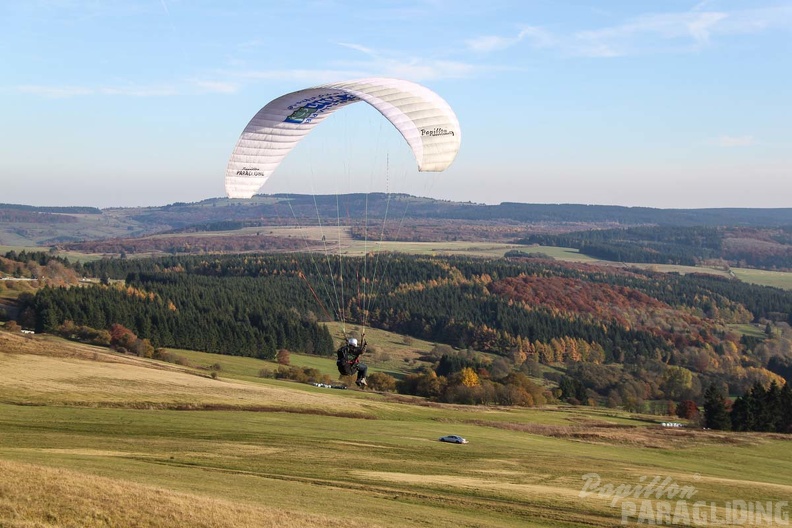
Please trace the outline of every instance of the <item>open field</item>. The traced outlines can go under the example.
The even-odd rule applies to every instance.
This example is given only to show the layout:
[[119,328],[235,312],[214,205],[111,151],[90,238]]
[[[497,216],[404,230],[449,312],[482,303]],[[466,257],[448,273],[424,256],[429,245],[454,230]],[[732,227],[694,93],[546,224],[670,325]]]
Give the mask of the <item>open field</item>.
[[[334,254],[338,253],[349,256],[361,256],[367,253],[395,252],[422,255],[459,255],[489,257],[502,257],[508,250],[517,249],[532,253],[541,252],[562,260],[579,261],[595,261],[595,259],[582,255],[576,249],[538,246],[526,246],[504,243],[453,241],[425,242],[399,242],[372,240],[365,241],[352,238],[349,226],[339,226],[332,225],[323,227],[315,226],[293,226],[289,227],[267,226],[248,227],[227,231],[214,231],[190,233],[189,237],[202,238],[219,238],[231,236],[248,236],[253,237],[264,235],[316,242],[326,241],[328,251]],[[183,233],[152,235],[151,239],[163,239],[183,237]]]
[[20,281],[3,281],[2,287],[0,285],[0,299],[15,300],[22,294],[26,292],[32,293],[35,292],[35,288],[27,284]]
[[[22,336],[0,332],[0,472],[0,526],[341,526],[437,526],[442,527],[619,526],[622,501],[606,496],[580,496],[585,474],[597,473],[604,483],[636,485],[640,478],[668,477],[678,485],[695,487],[695,499],[722,505],[728,500],[779,501],[790,497],[790,440],[779,436],[662,429],[647,419],[612,410],[563,407],[540,409],[501,409],[418,404],[421,400],[353,391],[333,391],[294,383],[256,379],[208,378],[205,371],[140,359],[44,336]],[[437,443],[442,434],[461,434],[471,441],[465,446]]]
[[692,266],[668,264],[640,263],[618,263],[609,261],[597,260],[594,263],[601,265],[628,268],[635,268],[665,273],[676,273],[683,275],[693,273],[700,273],[726,277],[730,277],[728,271],[721,269],[703,266]]
[[[99,260],[104,257],[100,254],[72,251],[58,250],[57,255],[60,257],[68,258],[71,262],[85,262]],[[18,253],[23,251],[30,252],[48,252],[50,248],[43,246],[28,246],[30,245],[20,246],[0,245],[0,257],[11,251],[14,251]]]
[[[367,253],[396,252],[423,255],[447,255],[452,254],[473,256],[502,257],[506,251],[521,247],[513,244],[478,242],[396,242],[372,240],[356,240],[351,237],[349,226],[333,226],[277,227],[264,226],[260,227],[250,227],[229,231],[221,231],[190,233],[190,237],[203,238],[212,238],[232,236],[252,236],[265,235],[317,242],[325,238],[328,251],[334,254],[338,253],[349,256],[361,256]],[[150,238],[163,239],[185,236],[179,233],[173,234],[154,235]],[[546,248],[553,251],[558,248]],[[576,250],[567,250],[576,254]],[[570,252],[569,257],[575,258]],[[559,252],[568,255],[565,251]]]
[[531,253],[543,253],[555,259],[572,262],[589,262],[587,263],[600,262],[598,260],[580,253],[577,249],[551,246],[512,246],[508,249],[518,249],[524,252]]
[[759,325],[753,324],[731,324],[727,326],[743,335],[760,338],[765,338],[766,336],[764,328]]
[[792,272],[771,271],[743,268],[730,268],[730,271],[720,268],[705,266],[690,266],[663,264],[621,263],[599,260],[579,254],[576,249],[538,246],[530,249],[550,255],[559,260],[575,262],[585,262],[600,265],[630,268],[637,268],[666,273],[677,273],[681,274],[698,273],[704,273],[728,278],[735,277],[744,282],[765,286],[775,287],[792,291]]
[[788,290],[792,290],[792,272],[781,272],[742,268],[731,268],[735,275],[742,281],[760,285],[771,286]]
[[36,252],[47,251],[47,248],[42,247],[38,246],[20,246],[4,245],[0,245],[0,254],[4,254],[10,251],[22,252],[20,251]]

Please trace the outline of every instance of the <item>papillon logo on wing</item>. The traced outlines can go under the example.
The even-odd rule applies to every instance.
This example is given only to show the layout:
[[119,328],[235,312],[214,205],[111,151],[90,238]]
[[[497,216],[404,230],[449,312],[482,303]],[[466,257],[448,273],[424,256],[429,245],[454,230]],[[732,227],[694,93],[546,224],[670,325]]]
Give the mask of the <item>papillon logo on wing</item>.
[[261,172],[258,168],[252,167],[244,167],[241,169],[236,171],[236,175],[241,176],[264,176],[263,172]]
[[454,131],[439,127],[431,129],[421,129],[421,136],[427,136],[431,137],[442,136],[456,136]]
[[298,124],[309,123],[315,118],[333,108],[357,101],[357,97],[351,94],[345,93],[330,93],[308,98],[298,102],[301,106],[295,108],[296,105],[288,106],[289,110],[295,109],[292,113],[285,118],[284,122]]

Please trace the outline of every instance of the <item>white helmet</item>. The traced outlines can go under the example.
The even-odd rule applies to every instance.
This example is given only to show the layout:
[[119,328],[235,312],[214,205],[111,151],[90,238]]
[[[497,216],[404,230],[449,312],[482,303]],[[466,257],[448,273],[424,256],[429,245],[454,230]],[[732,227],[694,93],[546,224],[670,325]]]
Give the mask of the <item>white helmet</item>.
[[348,340],[348,344],[351,346],[356,347],[358,346],[358,342],[356,338],[349,338]]

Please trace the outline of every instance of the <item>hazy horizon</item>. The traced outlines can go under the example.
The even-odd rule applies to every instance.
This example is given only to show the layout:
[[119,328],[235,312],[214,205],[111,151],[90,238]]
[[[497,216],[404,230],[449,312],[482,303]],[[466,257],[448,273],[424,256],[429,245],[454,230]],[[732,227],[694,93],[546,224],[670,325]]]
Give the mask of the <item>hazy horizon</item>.
[[[615,207],[666,210],[683,210],[724,209],[756,209],[760,210],[781,209],[792,209],[792,207],[701,207],[667,207],[635,206],[601,203],[545,202],[523,202],[506,200],[498,203],[477,202],[470,200],[461,201],[436,198],[427,196],[409,195],[418,198],[428,199],[483,206],[496,206],[508,203],[514,203],[524,205],[561,206]],[[81,203],[65,205],[55,203],[51,204],[18,203],[0,202],[0,205],[40,207],[40,208],[55,207],[77,207],[96,208],[101,210],[116,209],[154,208],[183,204],[191,205],[214,200],[231,200],[223,196],[215,196],[193,201],[180,201],[158,204],[111,206],[99,206],[87,203]],[[248,202],[262,196],[271,196],[277,194],[301,194],[305,196],[313,196],[308,193],[261,193],[250,200],[232,200],[242,203]],[[316,196],[334,196],[334,194],[323,194],[317,193]],[[339,193],[340,196],[351,193]]]

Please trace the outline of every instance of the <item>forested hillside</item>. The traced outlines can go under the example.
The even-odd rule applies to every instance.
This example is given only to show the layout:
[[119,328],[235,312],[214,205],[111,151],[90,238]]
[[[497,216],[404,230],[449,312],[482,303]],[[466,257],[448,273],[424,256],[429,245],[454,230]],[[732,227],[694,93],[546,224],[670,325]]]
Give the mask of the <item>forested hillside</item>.
[[576,248],[582,253],[598,259],[621,262],[675,264],[694,266],[710,261],[720,261],[738,267],[748,267],[775,270],[792,270],[792,226],[770,228],[716,227],[701,226],[697,227],[646,226],[616,229],[590,230],[558,234],[533,234],[517,241],[524,244],[535,244]]
[[[495,380],[519,371],[536,376],[540,364],[563,367],[566,377],[554,377],[569,398],[599,398],[615,405],[667,397],[675,401],[701,398],[703,388],[717,381],[734,393],[743,393],[756,383],[782,382],[792,374],[792,292],[708,276],[667,274],[530,260],[428,258],[391,254],[372,259],[317,259],[309,255],[247,255],[98,261],[84,265],[84,272],[103,279],[104,285],[75,288],[48,287],[25,299],[19,322],[42,331],[55,331],[65,323],[103,329],[119,323],[156,346],[171,346],[232,354],[272,358],[278,348],[323,354],[331,354],[334,342],[321,322],[341,318],[456,347],[466,353],[445,350],[445,366],[430,373],[435,377],[469,368]],[[489,352],[499,361],[476,359],[471,351]],[[760,333],[742,334],[749,323],[759,324]]]
[[446,219],[474,221],[492,221],[496,220],[526,223],[557,222],[614,223],[622,225],[644,225],[649,224],[687,226],[703,225],[708,226],[771,226],[792,225],[792,208],[766,209],[749,208],[713,209],[664,209],[597,205],[504,203],[492,205],[431,199],[396,193],[353,193],[339,195],[281,194],[256,196],[248,201],[220,199],[210,199],[194,203],[176,203],[165,206],[134,209],[129,211],[134,220],[146,224],[169,225],[177,229],[191,225],[254,219],[279,219],[286,221],[296,218],[330,221],[340,218],[351,219],[396,217]]
[[[86,242],[108,239],[119,239],[166,233],[193,233],[197,231],[231,231],[245,227],[296,225],[354,225],[358,236],[374,224],[384,227],[385,238],[391,240],[512,240],[533,234],[560,233],[583,230],[654,225],[661,226],[765,228],[792,226],[792,208],[772,209],[662,209],[596,205],[503,203],[496,205],[454,202],[393,193],[355,193],[339,195],[302,195],[292,194],[258,195],[249,200],[233,200],[214,198],[192,203],[176,203],[158,207],[110,208],[101,210],[90,207],[42,207],[0,204],[0,244],[15,245],[67,246],[72,250],[105,251],[109,248],[92,246]],[[767,249],[749,246],[749,253]],[[394,225],[381,225],[384,219],[390,220]],[[175,245],[190,252],[195,248]],[[756,239],[752,234],[739,238]],[[746,250],[745,244],[738,241],[737,245]]]

